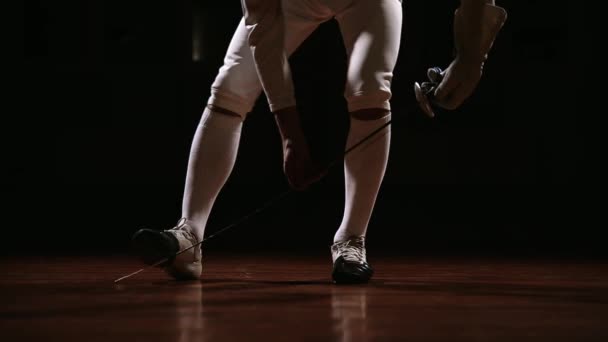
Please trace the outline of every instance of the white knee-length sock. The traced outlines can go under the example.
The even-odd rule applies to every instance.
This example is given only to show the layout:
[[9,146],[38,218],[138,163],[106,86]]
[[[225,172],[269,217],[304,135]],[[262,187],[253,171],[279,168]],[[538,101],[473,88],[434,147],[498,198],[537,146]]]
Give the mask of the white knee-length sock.
[[228,178],[233,168],[236,158],[242,126],[242,118],[214,112],[207,108],[204,112],[200,123],[193,139],[189,160],[182,207],[182,217],[186,218],[198,240],[202,240],[206,224],[213,205],[218,194]]
[[[345,158],[344,166],[345,178],[345,204],[343,220],[334,237],[334,242],[344,241],[350,237],[365,235],[379,189],[383,179],[389,155],[391,130],[390,124],[381,131],[351,152]],[[390,120],[391,114],[377,120],[361,120],[350,117],[350,129],[346,146],[348,149],[363,139],[375,130]]]

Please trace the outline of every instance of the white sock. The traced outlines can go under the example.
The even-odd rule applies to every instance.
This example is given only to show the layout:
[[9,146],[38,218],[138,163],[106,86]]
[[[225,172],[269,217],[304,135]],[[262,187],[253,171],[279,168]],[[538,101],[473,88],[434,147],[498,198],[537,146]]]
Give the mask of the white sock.
[[195,235],[201,241],[204,235],[204,230],[212,207],[217,196],[231,173],[236,159],[242,126],[242,118],[214,112],[207,108],[204,112],[200,123],[193,139],[189,160],[182,207],[182,217],[186,218]]
[[[362,236],[366,234],[367,227],[386,168],[389,154],[391,130],[389,125],[347,155],[344,162],[345,180],[345,206],[343,220],[334,237],[334,242],[343,241],[353,236]],[[346,145],[347,149],[359,142],[375,130],[390,120],[391,114],[377,120],[360,120],[350,117],[350,129]]]

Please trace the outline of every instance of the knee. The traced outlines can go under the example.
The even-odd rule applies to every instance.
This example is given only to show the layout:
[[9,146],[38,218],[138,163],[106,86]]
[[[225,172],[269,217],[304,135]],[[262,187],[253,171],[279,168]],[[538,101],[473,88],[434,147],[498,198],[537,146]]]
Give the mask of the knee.
[[378,88],[374,90],[365,90],[353,93],[346,96],[349,112],[354,116],[371,117],[371,119],[380,118],[386,115],[390,112],[391,108],[390,104],[391,94],[390,90]]
[[252,110],[258,95],[257,93],[242,94],[238,94],[227,89],[212,87],[211,95],[208,101],[207,106],[209,109],[214,110],[219,113],[237,116],[245,118],[248,112]]
[[208,104],[207,107],[211,112],[231,117],[238,118],[242,120],[246,119],[245,118],[245,114],[240,114],[229,109],[221,107],[216,105],[210,104]]
[[354,111],[350,112],[352,118],[360,120],[367,121],[379,120],[386,117],[391,114],[390,110],[380,107],[376,108],[367,108]]

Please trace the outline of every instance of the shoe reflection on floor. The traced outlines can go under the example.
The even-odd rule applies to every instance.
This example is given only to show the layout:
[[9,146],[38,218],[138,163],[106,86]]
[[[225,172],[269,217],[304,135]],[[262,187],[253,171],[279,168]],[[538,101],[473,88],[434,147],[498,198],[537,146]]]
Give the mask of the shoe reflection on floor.
[[335,286],[331,291],[331,314],[334,321],[334,329],[339,341],[346,342],[362,340],[367,340],[367,319],[368,289],[364,287]]

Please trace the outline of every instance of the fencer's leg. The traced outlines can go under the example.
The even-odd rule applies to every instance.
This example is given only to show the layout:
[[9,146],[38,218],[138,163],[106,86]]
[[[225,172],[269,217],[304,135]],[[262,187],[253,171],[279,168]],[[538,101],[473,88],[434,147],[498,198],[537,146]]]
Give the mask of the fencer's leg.
[[224,63],[219,72],[211,88],[211,95],[193,140],[189,161],[182,207],[182,217],[186,218],[197,238],[202,239],[207,221],[214,201],[229,175],[234,165],[239,143],[243,120],[251,109],[262,90],[248,43],[248,31],[242,19],[233,36],[224,59]]
[[241,0],[245,24],[248,34],[248,42],[258,74],[260,80],[272,112],[288,107],[295,107],[295,98],[291,73],[284,44],[285,38],[285,21],[281,0]]
[[[202,255],[200,246],[192,247],[203,240],[204,229],[212,207],[217,196],[230,174],[234,164],[238,147],[242,122],[241,116],[226,109],[209,106],[204,112],[193,139],[188,165],[182,210],[182,217],[174,228],[162,231],[147,229],[142,229],[136,232],[133,237],[133,246],[136,252],[145,263],[154,264],[163,259],[170,260],[162,265],[167,273],[177,280],[195,280],[199,278],[202,272]],[[177,255],[177,251],[185,251]]]
[[202,240],[207,221],[216,198],[231,172],[235,162],[239,145],[243,119],[239,115],[222,108],[212,107],[205,109],[200,123],[197,128],[192,144],[188,166],[182,206],[182,217],[187,218],[189,224],[198,240]]
[[[332,277],[335,283],[341,284],[364,283],[370,280],[374,272],[367,260],[365,244],[366,231],[376,199],[385,171],[388,159],[391,133],[389,125],[382,131],[365,142],[345,157],[344,165],[345,179],[345,203],[343,220],[334,237],[334,243],[331,247],[331,251],[333,263]],[[347,149],[366,138],[371,133],[389,121],[391,117],[389,112],[384,109],[374,109],[351,112],[350,129],[347,141]]]
[[[347,82],[345,95],[347,99],[351,116],[351,124],[347,145],[356,143],[390,119],[390,105],[392,73],[397,59],[400,43],[402,18],[401,3],[396,0],[380,0],[378,1],[359,1],[345,11],[337,16],[343,36],[349,61]],[[345,172],[346,200],[343,221],[335,235],[334,242],[344,241],[353,236],[365,236],[377,194],[383,178],[389,154],[390,140],[390,125],[383,132],[350,154],[345,159]]]
[[[211,97],[193,141],[188,170],[182,208],[182,216],[187,219],[197,237],[202,239],[207,220],[216,197],[223,186],[233,167],[239,143],[243,119],[252,108],[262,89],[249,43],[249,31],[243,18],[239,24],[230,44],[222,67],[212,86]],[[280,120],[287,121],[282,132],[288,141],[295,141],[286,148],[286,165],[299,165],[298,160],[308,160],[306,165],[311,165],[308,155],[293,157],[294,152],[307,151],[307,147],[297,145],[304,141],[299,124],[294,126],[293,120],[282,120],[288,116],[282,115]],[[301,43],[321,22],[300,22],[292,20],[286,29],[287,53],[292,53]],[[279,114],[291,114],[280,111]]]
[[[345,181],[345,204],[343,220],[334,237],[334,242],[341,242],[353,237],[366,235],[367,228],[373,209],[385,172],[388,160],[390,147],[391,128],[390,124],[381,132],[364,143],[345,157],[344,165]],[[358,111],[351,113],[350,126],[346,147],[349,148],[365,138],[372,132],[383,125],[391,119],[391,113],[384,109],[376,108]]]
[[202,240],[206,223],[215,199],[230,173],[234,164],[239,143],[242,123],[246,113],[250,111],[261,91],[261,88],[247,41],[247,31],[242,20],[230,43],[224,62],[211,88],[211,95],[193,140],[188,167],[182,207],[182,218],[174,228],[160,232],[155,230],[143,229],[137,232],[133,238],[134,248],[145,263],[152,264],[164,258],[170,258],[171,262],[164,266],[170,275],[177,279],[197,279],[201,272],[201,248],[192,248],[174,258],[176,252],[187,248]]
[[227,111],[242,117],[247,113],[251,111],[262,90],[251,51],[248,44],[248,32],[243,18],[241,20],[232,38],[225,56],[223,64],[211,87],[211,95],[209,99],[208,104],[223,111]]
[[[392,72],[396,62],[400,43],[401,23],[402,18],[400,1],[394,0],[379,0],[377,1],[358,1],[337,16],[342,31],[349,62],[345,95],[351,115],[349,131],[346,148],[351,147],[391,120],[390,105]],[[333,263],[332,279],[337,283],[363,283],[369,281],[374,271],[367,261],[365,242],[367,228],[386,168],[389,154],[391,131],[388,125],[384,130],[361,145],[345,157],[344,165],[345,179],[345,204],[343,220],[334,237],[334,243],[331,248]]]

